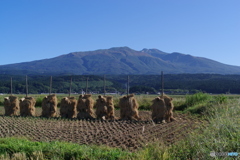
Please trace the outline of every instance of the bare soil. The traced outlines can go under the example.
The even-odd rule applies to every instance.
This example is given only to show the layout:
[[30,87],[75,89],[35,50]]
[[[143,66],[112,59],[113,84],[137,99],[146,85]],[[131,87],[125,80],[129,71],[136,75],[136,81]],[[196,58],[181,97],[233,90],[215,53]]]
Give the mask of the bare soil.
[[[89,120],[65,119],[59,118],[40,118],[41,112],[41,108],[37,108],[37,117],[11,117],[3,116],[4,110],[0,106],[0,137],[27,137],[32,140],[37,141],[63,141],[72,142],[80,144],[85,144],[106,145],[112,147],[117,147],[133,151],[142,147],[156,140],[162,140],[166,145],[172,144],[188,135],[188,133],[197,128],[199,123],[201,123],[199,119],[193,118],[186,114],[174,113],[176,120],[175,122],[156,124],[151,121],[151,111],[139,111],[140,116],[143,120],[139,121],[113,120],[114,121]],[[115,110],[115,115],[119,118],[119,110]]]

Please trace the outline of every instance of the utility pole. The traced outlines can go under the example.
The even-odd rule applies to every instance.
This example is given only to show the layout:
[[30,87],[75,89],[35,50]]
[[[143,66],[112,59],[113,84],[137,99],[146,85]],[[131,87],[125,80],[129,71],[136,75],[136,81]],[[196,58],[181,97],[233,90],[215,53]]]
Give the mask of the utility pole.
[[128,74],[127,81],[127,97],[129,94],[129,76]]
[[12,94],[12,89],[13,91],[12,86],[12,76],[11,79],[11,96]]
[[161,71],[161,97],[163,97],[164,93],[164,78],[163,71]]
[[28,97],[28,78],[26,74],[26,97]]
[[89,77],[87,77],[86,82],[86,90],[85,94],[87,94],[88,90],[88,81]]
[[72,81],[72,75],[71,77],[69,89],[69,98],[71,94]]
[[49,95],[51,95],[52,89],[52,75],[50,78],[50,82]]
[[104,91],[104,97],[106,94],[106,78],[104,74],[104,89],[103,87]]

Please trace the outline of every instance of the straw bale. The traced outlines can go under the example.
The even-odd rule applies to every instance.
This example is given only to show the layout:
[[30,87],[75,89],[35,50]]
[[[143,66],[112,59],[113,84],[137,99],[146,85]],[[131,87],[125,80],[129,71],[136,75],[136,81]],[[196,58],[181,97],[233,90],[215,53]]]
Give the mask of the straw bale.
[[76,101],[75,97],[66,97],[62,98],[60,105],[60,114],[62,118],[76,118],[77,110],[76,108],[77,104],[77,99]]
[[112,96],[103,96],[99,95],[97,100],[96,101],[96,112],[97,118],[102,119],[109,119],[113,120],[115,119],[114,114],[114,109],[113,100]]
[[167,122],[170,122],[176,120],[173,116],[173,108],[174,110],[173,98],[166,95],[164,95],[161,97],[165,99],[164,100],[167,110],[165,118]]
[[109,119],[114,120],[115,118],[115,114],[114,110],[115,110],[114,106],[113,97],[111,96],[105,96],[107,99],[107,107],[108,113],[107,111],[108,115],[107,113],[107,119]]
[[93,109],[94,105],[94,101],[91,96],[92,96],[91,94],[87,94],[85,95],[80,95],[78,101],[77,105],[77,109],[78,113],[77,118],[82,119],[91,119],[95,117],[95,115]]
[[43,98],[42,103],[42,117],[48,117],[46,118],[55,117],[57,116],[57,105],[58,101],[57,100],[57,96],[54,94],[50,95],[49,95]]
[[121,97],[119,103],[120,111],[120,115],[121,119],[135,120],[139,120],[140,119],[138,111],[138,106],[139,106],[136,99],[135,100],[134,94],[130,94],[130,95],[122,97],[122,99]]
[[152,113],[152,120],[156,122],[165,122],[165,117],[167,112],[167,108],[165,104],[164,99],[160,97],[155,98],[153,101],[152,99],[153,104],[150,106]]
[[20,101],[20,115],[23,116],[35,116],[35,108],[36,100],[32,97],[24,97],[26,98],[21,98]]
[[5,97],[4,100],[4,104],[3,102],[5,111],[5,116],[15,116],[19,114],[19,109],[20,109],[18,97],[14,96],[8,96],[10,97]]

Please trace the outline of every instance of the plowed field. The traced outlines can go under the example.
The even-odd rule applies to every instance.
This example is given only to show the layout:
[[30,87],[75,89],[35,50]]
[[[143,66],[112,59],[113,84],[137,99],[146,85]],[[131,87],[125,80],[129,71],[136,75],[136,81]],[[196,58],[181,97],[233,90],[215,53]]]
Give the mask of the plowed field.
[[[187,136],[189,132],[194,129],[198,126],[199,121],[188,116],[184,114],[174,114],[177,120],[169,123],[160,124],[156,124],[151,121],[151,112],[147,111],[139,111],[142,119],[141,121],[125,121],[119,120],[111,121],[89,120],[71,120],[58,118],[50,119],[43,118],[37,117],[11,117],[3,116],[4,111],[1,108],[0,113],[0,137],[24,136],[36,141],[52,141],[56,140],[63,141],[72,142],[80,144],[94,144],[99,145],[104,144],[113,147],[119,147],[124,149],[128,149],[132,151],[158,139],[162,139],[165,144],[171,144]],[[41,115],[41,110],[39,107],[37,110],[37,115]],[[116,116],[119,116],[119,111],[116,111]]]

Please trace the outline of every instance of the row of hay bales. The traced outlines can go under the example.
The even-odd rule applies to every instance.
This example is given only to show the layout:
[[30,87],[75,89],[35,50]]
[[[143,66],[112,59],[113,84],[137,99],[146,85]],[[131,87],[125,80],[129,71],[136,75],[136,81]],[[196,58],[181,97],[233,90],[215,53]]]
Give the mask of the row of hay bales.
[[[95,106],[91,94],[87,94],[85,95],[80,95],[78,100],[74,97],[65,97],[61,99],[60,106],[60,116],[63,118],[93,119],[94,118],[105,120],[112,120],[116,119],[114,112],[114,104],[112,96],[105,96],[99,95],[96,101]],[[4,98],[5,116],[15,116],[19,115],[20,110],[20,116],[35,116],[35,106],[36,100],[32,97],[28,97],[22,98],[18,101],[18,97],[12,95]],[[152,101],[152,105],[150,106],[152,113],[152,118],[154,121],[161,122],[167,121],[168,122],[175,120],[173,117],[173,105],[172,98],[165,95],[163,96],[157,97]],[[133,94],[129,94],[131,95],[123,96],[119,101],[120,115],[120,119],[127,120],[140,120],[138,109],[139,105]],[[42,117],[46,117],[48,118],[57,116],[57,103],[58,105],[57,96],[54,94],[47,96],[43,98],[42,105]],[[94,112],[94,108],[96,109]]]
[[6,97],[4,99],[4,103],[5,115],[8,116],[15,116],[19,115],[19,110],[21,116],[35,116],[35,107],[36,101],[33,97],[29,97],[21,98],[19,101],[18,97],[14,96],[10,95],[12,96]]
[[[102,96],[100,95],[96,101],[96,103],[94,106],[94,101],[89,93],[85,95],[80,95],[78,100],[75,99],[75,97],[66,97],[61,100],[60,105],[60,113],[61,117],[66,118],[70,118],[87,119],[91,119],[95,118],[102,119],[114,120],[115,119],[114,110],[113,97],[111,96]],[[94,113],[94,108],[96,108],[96,110]]]

